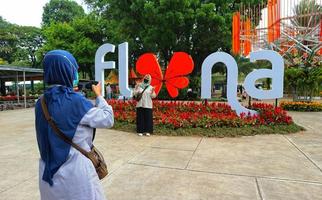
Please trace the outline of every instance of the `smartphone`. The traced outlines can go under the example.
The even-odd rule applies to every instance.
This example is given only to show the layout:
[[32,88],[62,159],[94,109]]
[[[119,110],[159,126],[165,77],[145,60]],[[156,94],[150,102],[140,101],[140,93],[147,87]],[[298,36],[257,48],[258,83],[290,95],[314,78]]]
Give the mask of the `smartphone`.
[[89,82],[85,84],[85,88],[89,90],[92,90],[92,85],[96,85],[100,82],[96,81],[89,81]]

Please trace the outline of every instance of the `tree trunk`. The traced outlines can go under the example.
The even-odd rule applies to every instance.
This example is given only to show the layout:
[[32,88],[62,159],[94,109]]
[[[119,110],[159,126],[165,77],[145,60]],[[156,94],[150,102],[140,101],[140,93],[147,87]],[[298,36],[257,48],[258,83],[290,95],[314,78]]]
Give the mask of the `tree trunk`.
[[[221,97],[222,95],[222,98],[227,98],[227,78],[228,74],[227,71],[228,71],[226,67],[225,80],[225,81],[223,85],[222,93]],[[234,86],[232,87],[236,87],[238,86]],[[236,88],[235,88],[236,90],[238,89]]]
[[296,86],[292,86],[292,91],[293,101],[297,101],[297,91]]
[[94,80],[95,78],[93,74],[93,71],[91,66],[88,70],[88,75],[89,73],[90,80]]

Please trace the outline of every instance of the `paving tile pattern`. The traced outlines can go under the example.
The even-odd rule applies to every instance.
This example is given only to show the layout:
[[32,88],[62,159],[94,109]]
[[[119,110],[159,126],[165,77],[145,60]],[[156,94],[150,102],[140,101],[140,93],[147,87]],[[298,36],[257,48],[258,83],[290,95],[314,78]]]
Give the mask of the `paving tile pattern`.
[[[104,154],[109,166],[110,175],[102,181],[104,189],[109,200],[215,200],[229,199],[262,200],[322,200],[322,113],[300,113],[292,112],[291,114],[296,122],[305,127],[307,131],[289,135],[267,135],[250,137],[230,138],[174,137],[159,136],[139,137],[132,133],[127,133],[113,130],[101,129],[97,131],[95,144]],[[0,113],[0,200],[34,200],[39,199],[38,182],[38,164],[39,156],[34,127],[34,110],[29,108],[24,110],[4,111]]]

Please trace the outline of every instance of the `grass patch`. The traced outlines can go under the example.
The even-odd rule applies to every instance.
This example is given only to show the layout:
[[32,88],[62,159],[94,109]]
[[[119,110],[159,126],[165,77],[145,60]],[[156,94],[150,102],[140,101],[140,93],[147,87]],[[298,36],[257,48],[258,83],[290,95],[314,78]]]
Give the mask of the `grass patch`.
[[[224,137],[232,137],[249,136],[265,134],[287,134],[294,133],[305,130],[304,128],[294,123],[289,125],[277,125],[271,126],[267,125],[257,126],[248,126],[235,128],[227,127],[203,128],[183,128],[173,129],[167,128],[163,126],[154,126],[154,135],[179,136],[194,136],[217,137],[221,138]],[[124,122],[119,122],[115,121],[114,129],[127,132],[131,132],[136,133],[136,125]]]

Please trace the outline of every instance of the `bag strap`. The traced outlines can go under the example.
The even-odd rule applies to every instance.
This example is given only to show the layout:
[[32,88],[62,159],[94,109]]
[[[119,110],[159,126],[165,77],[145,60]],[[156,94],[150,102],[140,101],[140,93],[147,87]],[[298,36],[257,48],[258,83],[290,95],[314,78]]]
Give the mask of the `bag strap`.
[[94,141],[96,133],[96,128],[93,128],[93,132],[92,143]]
[[145,87],[141,94],[143,94],[145,91],[149,86],[149,85]]
[[58,136],[64,141],[72,146],[80,152],[85,156],[88,157],[88,152],[86,151],[82,148],[76,144],[61,131],[57,126],[50,115],[48,111],[44,96],[42,96],[41,99],[41,104],[43,112],[44,115],[47,121],[50,125],[51,127]]
[[146,86],[140,94],[140,96],[141,98],[137,100],[140,101],[142,99],[143,94],[145,91],[149,86],[150,85]]

